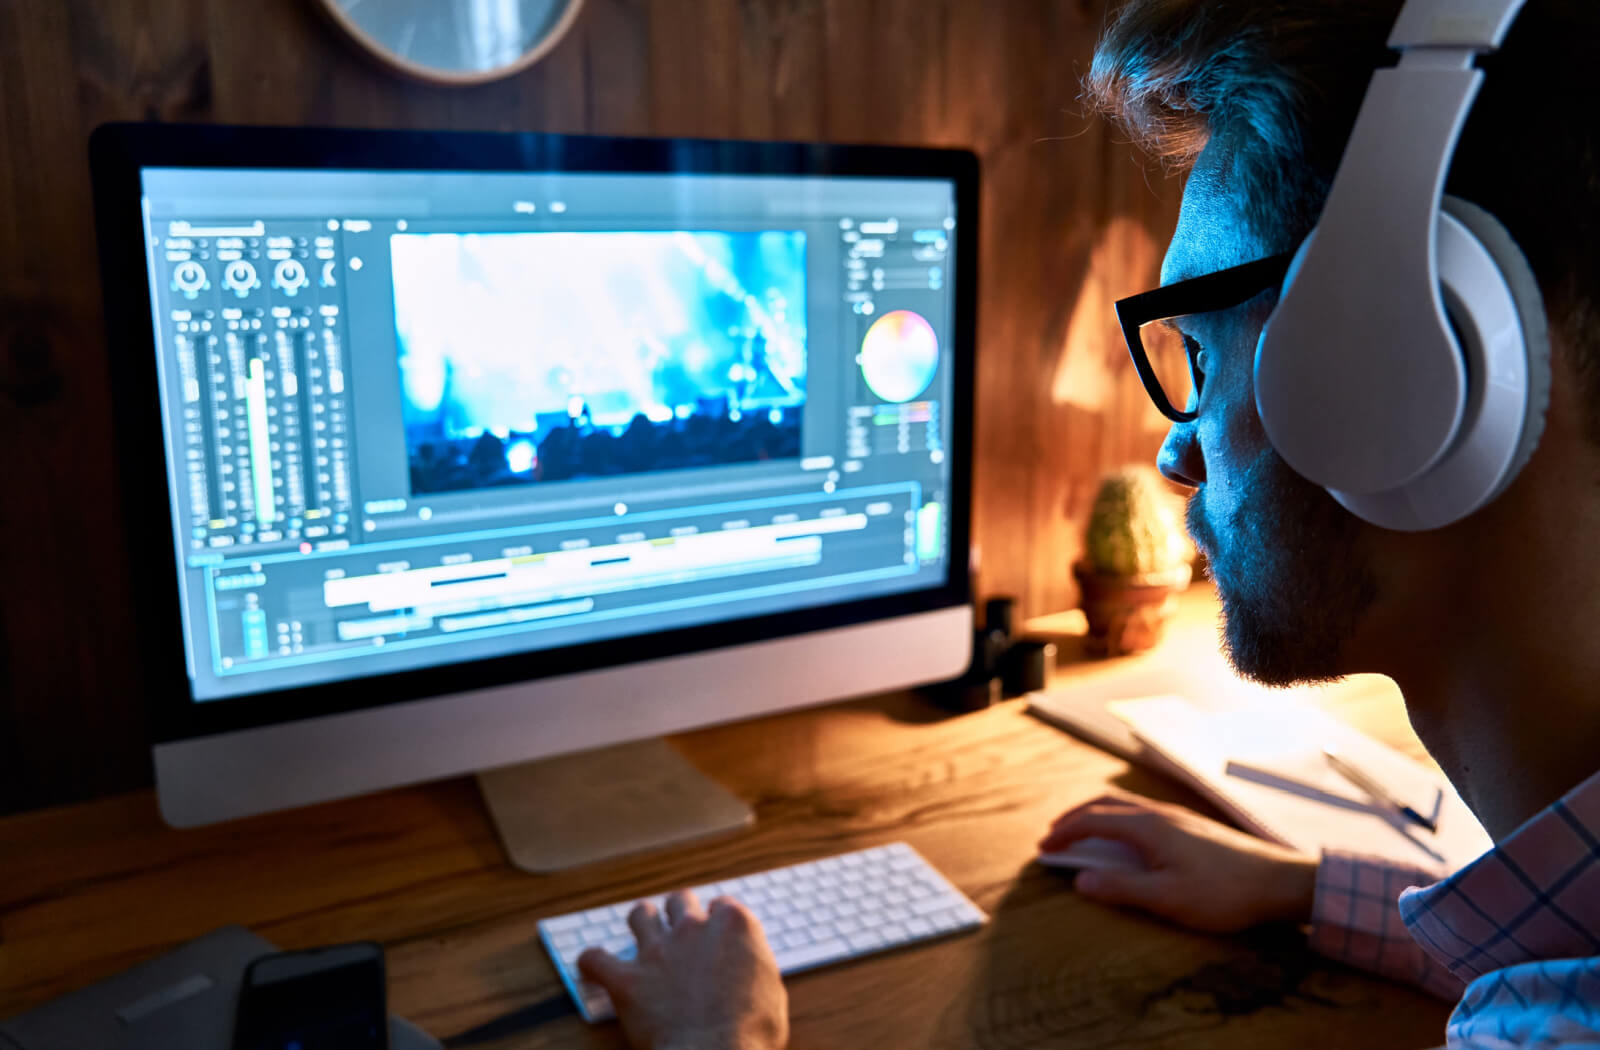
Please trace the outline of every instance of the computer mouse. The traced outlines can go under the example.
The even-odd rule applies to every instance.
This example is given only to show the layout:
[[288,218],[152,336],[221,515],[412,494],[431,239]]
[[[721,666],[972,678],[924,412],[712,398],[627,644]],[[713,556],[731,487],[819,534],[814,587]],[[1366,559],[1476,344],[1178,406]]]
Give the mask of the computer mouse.
[[1137,850],[1123,842],[1105,838],[1089,837],[1074,842],[1064,850],[1038,854],[1036,861],[1045,867],[1082,870],[1143,870],[1146,865]]

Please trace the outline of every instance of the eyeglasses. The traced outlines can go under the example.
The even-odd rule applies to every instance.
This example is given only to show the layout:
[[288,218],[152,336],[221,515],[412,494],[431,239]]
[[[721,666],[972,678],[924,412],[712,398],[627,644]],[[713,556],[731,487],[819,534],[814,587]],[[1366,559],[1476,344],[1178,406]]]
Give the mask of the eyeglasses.
[[1198,363],[1199,344],[1172,322],[1179,318],[1235,307],[1282,283],[1295,253],[1288,252],[1182,281],[1117,301],[1115,308],[1132,360],[1150,397],[1164,416],[1176,423],[1192,422],[1199,413],[1176,407],[1197,401],[1205,376]]

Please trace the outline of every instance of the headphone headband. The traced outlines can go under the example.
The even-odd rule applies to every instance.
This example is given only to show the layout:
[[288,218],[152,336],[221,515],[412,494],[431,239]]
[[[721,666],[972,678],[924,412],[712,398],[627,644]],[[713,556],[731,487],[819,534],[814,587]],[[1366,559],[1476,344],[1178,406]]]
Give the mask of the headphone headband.
[[1397,50],[1417,48],[1448,48],[1482,52],[1499,47],[1526,0],[1408,0],[1397,19],[1388,41],[1390,47]]

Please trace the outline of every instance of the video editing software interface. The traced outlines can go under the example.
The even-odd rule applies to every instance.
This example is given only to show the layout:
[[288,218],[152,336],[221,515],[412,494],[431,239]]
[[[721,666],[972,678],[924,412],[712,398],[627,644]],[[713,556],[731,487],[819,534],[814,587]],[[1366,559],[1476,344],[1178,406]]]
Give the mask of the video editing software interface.
[[403,172],[144,168],[141,182],[189,674],[196,700],[210,700],[768,614],[938,586],[947,580],[955,184],[942,179],[681,174]]

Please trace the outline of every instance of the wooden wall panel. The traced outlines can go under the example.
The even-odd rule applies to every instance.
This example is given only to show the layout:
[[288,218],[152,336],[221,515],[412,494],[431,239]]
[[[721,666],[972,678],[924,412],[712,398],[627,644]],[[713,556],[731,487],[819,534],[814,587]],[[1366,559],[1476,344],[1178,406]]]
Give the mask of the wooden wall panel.
[[1153,174],[1117,135],[1080,115],[1076,86],[1104,12],[1100,0],[589,0],[575,32],[542,62],[510,82],[450,91],[393,77],[340,38],[307,0],[3,0],[0,12],[0,526],[0,810],[29,807],[136,786],[148,779],[141,698],[128,692],[138,657],[130,637],[138,606],[113,539],[122,524],[114,501],[115,457],[86,160],[86,137],[97,122],[118,119],[785,138],[966,146],[981,153],[985,174],[979,346],[976,539],[983,549],[982,590],[1017,595],[1029,614],[1071,607],[1075,598],[1067,569],[1096,480],[1109,467],[1154,456],[1163,428],[1138,389],[1111,322],[1109,299],[1150,284],[1176,213],[1178,185]]

